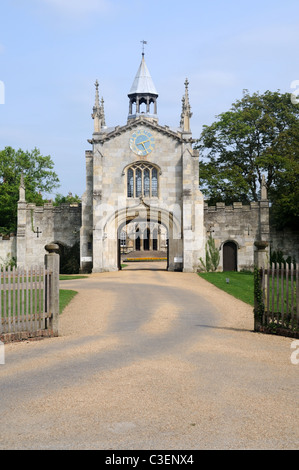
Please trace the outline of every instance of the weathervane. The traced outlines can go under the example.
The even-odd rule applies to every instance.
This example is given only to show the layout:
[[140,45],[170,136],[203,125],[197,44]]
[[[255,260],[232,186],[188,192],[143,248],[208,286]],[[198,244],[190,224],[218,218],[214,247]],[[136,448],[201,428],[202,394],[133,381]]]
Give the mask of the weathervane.
[[147,41],[143,40],[141,41],[142,45],[142,55],[144,55],[144,50],[145,50],[144,46],[147,45]]

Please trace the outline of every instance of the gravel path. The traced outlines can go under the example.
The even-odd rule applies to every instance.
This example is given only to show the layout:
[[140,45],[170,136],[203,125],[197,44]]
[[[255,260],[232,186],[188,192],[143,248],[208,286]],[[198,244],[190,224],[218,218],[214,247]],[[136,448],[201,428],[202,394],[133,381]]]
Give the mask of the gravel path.
[[0,365],[0,414],[1,418],[0,449],[160,449],[298,449],[298,387],[299,365],[293,365],[290,360],[292,339],[253,333],[252,308],[221,291],[194,274],[163,272],[164,263],[145,264],[132,264],[122,272],[94,274],[83,280],[61,281],[61,287],[79,291],[60,319],[61,337],[39,341],[5,345],[6,365]]

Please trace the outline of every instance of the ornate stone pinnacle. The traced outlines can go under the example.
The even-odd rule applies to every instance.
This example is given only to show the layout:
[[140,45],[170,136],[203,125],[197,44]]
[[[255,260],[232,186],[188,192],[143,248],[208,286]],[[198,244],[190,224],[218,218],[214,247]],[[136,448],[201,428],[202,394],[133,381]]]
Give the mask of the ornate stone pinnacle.
[[99,98],[99,93],[98,88],[99,90],[99,85],[98,80],[96,80],[95,85],[96,90],[95,99],[95,106],[93,107],[98,108],[100,107]]

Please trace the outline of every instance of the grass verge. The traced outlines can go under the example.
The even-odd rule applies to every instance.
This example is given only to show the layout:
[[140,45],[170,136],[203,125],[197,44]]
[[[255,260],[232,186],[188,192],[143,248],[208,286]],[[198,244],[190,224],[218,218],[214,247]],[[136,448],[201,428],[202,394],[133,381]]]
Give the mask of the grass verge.
[[59,294],[59,308],[60,314],[62,313],[65,308],[75,296],[77,293],[76,291],[70,290],[66,290],[60,289]]
[[244,273],[240,272],[235,272],[220,272],[198,273],[200,277],[211,283],[220,289],[224,291],[238,299],[250,305],[254,306],[254,278],[253,273],[248,272]]

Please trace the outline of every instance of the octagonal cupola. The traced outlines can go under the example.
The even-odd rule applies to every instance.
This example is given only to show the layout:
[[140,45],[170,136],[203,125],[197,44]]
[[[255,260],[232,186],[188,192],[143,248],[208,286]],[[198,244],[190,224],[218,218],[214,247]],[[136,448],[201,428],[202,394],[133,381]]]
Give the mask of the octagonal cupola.
[[144,53],[143,51],[141,62],[130,91],[128,95],[129,99],[129,112],[128,119],[135,119],[139,117],[142,117],[157,121],[158,120],[157,113],[157,102],[158,94],[145,61]]

